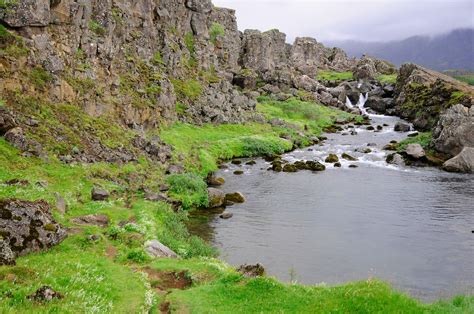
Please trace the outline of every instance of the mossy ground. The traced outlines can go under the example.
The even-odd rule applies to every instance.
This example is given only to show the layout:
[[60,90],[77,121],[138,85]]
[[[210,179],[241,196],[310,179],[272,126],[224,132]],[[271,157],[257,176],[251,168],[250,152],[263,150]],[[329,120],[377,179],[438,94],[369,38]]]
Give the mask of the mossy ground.
[[[203,176],[209,171],[215,170],[219,161],[236,157],[278,154],[293,148],[297,140],[303,140],[306,135],[319,135],[324,128],[330,126],[339,118],[351,120],[355,116],[291,98],[288,102],[276,102],[263,97],[257,109],[268,119],[278,118],[291,125],[277,127],[266,124],[251,123],[242,125],[196,126],[180,123],[161,129],[160,135],[164,141],[174,145],[176,160],[182,159],[188,173],[165,178],[162,167],[144,159],[137,162],[120,165],[106,163],[84,164],[62,164],[52,154],[48,160],[21,157],[19,152],[0,138],[0,198],[16,198],[28,200],[45,199],[54,205],[57,192],[66,200],[68,211],[63,215],[53,208],[53,214],[58,222],[75,230],[65,241],[48,251],[18,258],[16,266],[0,267],[0,313],[114,313],[159,312],[160,303],[169,302],[171,311],[201,313],[296,313],[307,312],[366,313],[373,312],[394,313],[447,312],[460,313],[474,311],[473,298],[456,298],[453,302],[424,305],[394,290],[380,281],[369,281],[333,287],[307,287],[295,284],[283,284],[272,278],[245,279],[230,266],[214,258],[216,252],[201,240],[189,234],[184,224],[187,219],[186,211],[174,212],[167,203],[145,201],[140,186],[156,187],[161,183],[168,182],[171,186],[171,196],[182,200],[189,207],[206,204]],[[164,291],[158,288],[161,284],[143,272],[144,267],[156,271],[183,271],[194,282],[189,289]],[[156,238],[176,252],[181,258],[176,260],[165,259],[153,260],[144,251],[144,241]],[[110,225],[106,228],[77,226],[70,222],[72,218],[86,214],[104,214],[110,217]],[[27,297],[42,285],[48,285],[62,294],[65,298],[43,303],[31,302]],[[53,107],[47,121],[59,121],[58,128],[84,120],[82,115],[72,114],[67,115],[74,123],[64,119],[60,109]],[[90,193],[92,186],[101,186],[112,192],[110,200],[103,202],[92,202]],[[29,184],[22,186],[11,186],[2,183],[15,178],[28,180]],[[92,128],[97,124],[84,118],[85,123]],[[118,134],[126,137],[127,133],[112,131],[114,137]]]
[[341,81],[352,80],[353,78],[353,73],[351,72],[345,72],[325,71],[319,71],[316,78],[317,80],[332,81]]

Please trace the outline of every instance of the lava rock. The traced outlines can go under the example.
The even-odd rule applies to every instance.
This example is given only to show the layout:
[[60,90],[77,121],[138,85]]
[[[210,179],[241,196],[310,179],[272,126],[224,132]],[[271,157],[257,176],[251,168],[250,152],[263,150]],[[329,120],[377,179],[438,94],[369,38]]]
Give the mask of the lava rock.
[[0,265],[15,265],[15,255],[11,249],[9,243],[3,240],[0,240]]
[[395,124],[394,129],[397,132],[409,132],[411,130],[411,126],[408,124],[400,121]]
[[0,233],[2,242],[3,242],[0,255],[2,256],[1,260],[7,264],[11,264],[11,251],[15,258],[33,252],[38,252],[52,247],[62,242],[67,236],[66,232],[54,219],[51,213],[51,206],[45,201],[39,201],[33,202],[10,199],[0,200]]
[[162,243],[155,239],[153,240],[147,241],[144,246],[145,250],[146,253],[152,257],[159,258],[176,258],[178,257],[176,253],[166,246],[162,244]]
[[247,278],[253,278],[262,276],[265,274],[265,270],[263,266],[258,263],[254,265],[250,265],[246,264],[242,265],[237,268],[237,271]]
[[28,299],[38,302],[42,303],[43,302],[47,302],[51,301],[56,298],[57,299],[61,299],[64,297],[58,292],[54,291],[51,287],[47,286],[42,286],[33,294],[29,296],[28,295]]
[[107,191],[103,189],[98,187],[94,187],[91,192],[91,197],[93,201],[104,201],[108,199],[110,195],[111,194]]

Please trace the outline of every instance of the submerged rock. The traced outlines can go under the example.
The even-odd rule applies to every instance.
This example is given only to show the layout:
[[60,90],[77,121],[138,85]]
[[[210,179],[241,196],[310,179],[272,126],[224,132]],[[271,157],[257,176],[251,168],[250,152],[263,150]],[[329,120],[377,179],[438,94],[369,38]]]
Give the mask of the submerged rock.
[[245,202],[245,198],[242,193],[238,192],[233,192],[235,193],[229,193],[225,195],[225,200],[234,203],[243,203]]
[[235,175],[243,175],[244,173],[245,172],[241,170],[237,170],[232,173]]
[[404,166],[405,164],[405,162],[403,158],[400,154],[396,153],[395,154],[391,154],[387,156],[386,161],[389,165],[390,164],[401,166]]
[[265,274],[265,270],[263,266],[258,263],[254,265],[245,264],[238,267],[237,270],[240,273],[245,277],[249,278],[253,278],[257,277],[262,276]]
[[443,164],[443,169],[449,172],[470,173],[474,173],[474,147],[465,147],[458,155],[451,159],[447,161]]
[[211,208],[217,208],[223,206],[225,202],[225,198],[226,196],[224,192],[220,190],[213,188],[208,188],[208,197],[209,203],[208,207]]
[[283,168],[283,172],[288,172],[293,173],[298,171],[297,167],[293,164],[285,164]]
[[211,174],[209,174],[207,178],[207,184],[212,187],[222,186],[225,182],[225,179],[221,177],[216,177],[215,175]]
[[229,212],[225,212],[220,215],[218,216],[222,219],[229,219],[233,217],[233,213]]
[[176,253],[166,246],[162,244],[162,243],[155,239],[153,240],[147,241],[144,246],[145,248],[145,252],[146,252],[151,256],[157,258],[176,258],[178,257]]

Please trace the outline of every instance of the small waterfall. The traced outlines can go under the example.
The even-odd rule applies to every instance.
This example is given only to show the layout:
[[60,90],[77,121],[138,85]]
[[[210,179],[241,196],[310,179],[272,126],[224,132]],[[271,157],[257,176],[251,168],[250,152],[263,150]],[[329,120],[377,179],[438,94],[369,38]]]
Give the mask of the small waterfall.
[[346,106],[351,109],[355,108],[354,107],[350,99],[346,96]]
[[370,115],[369,114],[364,106],[366,102],[368,99],[368,93],[365,94],[365,95],[361,93],[359,96],[359,100],[357,104],[357,107],[361,110],[362,114],[366,115]]

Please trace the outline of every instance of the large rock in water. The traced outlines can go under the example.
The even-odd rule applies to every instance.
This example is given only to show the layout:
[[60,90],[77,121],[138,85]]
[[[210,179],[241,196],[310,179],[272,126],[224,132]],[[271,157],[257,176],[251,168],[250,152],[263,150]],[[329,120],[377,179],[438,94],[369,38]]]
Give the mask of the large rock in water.
[[450,172],[473,173],[474,173],[474,147],[465,147],[457,156],[447,161],[443,165],[443,169]]
[[406,155],[411,158],[414,159],[420,159],[426,156],[426,154],[422,146],[421,145],[416,143],[417,144],[408,144],[405,150]]
[[4,200],[0,200],[0,235],[3,243],[0,246],[0,264],[10,264],[12,263],[10,250],[13,254],[14,258],[33,252],[44,250],[58,244],[66,238],[66,231],[58,224],[52,218],[50,205],[45,201],[32,202],[17,200],[8,199]]
[[216,208],[220,207],[224,205],[225,201],[226,194],[222,191],[218,189],[212,188],[208,188],[208,197],[209,203],[208,207],[211,208]]
[[457,155],[462,151],[464,147],[474,147],[474,107],[469,108],[459,104],[458,104],[448,109],[444,114],[442,114],[438,123],[433,132],[433,143],[437,151],[453,156]]

